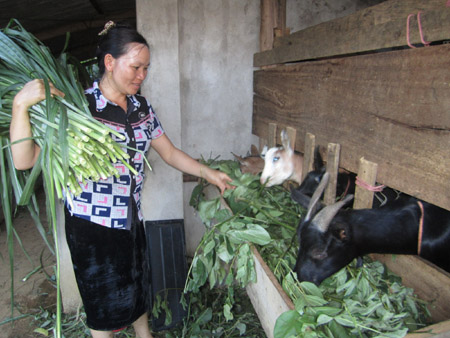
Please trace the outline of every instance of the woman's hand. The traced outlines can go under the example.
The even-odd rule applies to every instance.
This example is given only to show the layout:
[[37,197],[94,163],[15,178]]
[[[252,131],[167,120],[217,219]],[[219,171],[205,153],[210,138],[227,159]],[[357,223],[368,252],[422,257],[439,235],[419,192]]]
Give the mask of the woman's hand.
[[[14,99],[13,105],[17,108],[21,108],[26,110],[33,105],[45,99],[45,85],[43,79],[35,79],[25,84],[25,85],[16,95]],[[64,98],[65,94],[54,87],[52,83],[49,83],[51,96],[56,95]],[[13,109],[13,114],[19,111],[21,109]]]
[[232,182],[232,180],[227,174],[222,172],[218,170],[215,170],[205,166],[202,166],[200,171],[201,177],[205,179],[210,183],[215,185],[220,189],[222,196],[225,190],[226,189],[233,189],[236,188],[228,183]]

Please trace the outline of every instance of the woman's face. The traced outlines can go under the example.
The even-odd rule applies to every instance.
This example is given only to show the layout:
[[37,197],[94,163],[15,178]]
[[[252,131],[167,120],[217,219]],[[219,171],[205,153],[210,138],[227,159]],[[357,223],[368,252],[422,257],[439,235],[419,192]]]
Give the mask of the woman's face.
[[148,47],[142,44],[136,43],[130,43],[127,53],[116,59],[112,58],[112,73],[111,75],[115,89],[125,95],[132,95],[136,94],[147,75],[150,59],[150,53]]

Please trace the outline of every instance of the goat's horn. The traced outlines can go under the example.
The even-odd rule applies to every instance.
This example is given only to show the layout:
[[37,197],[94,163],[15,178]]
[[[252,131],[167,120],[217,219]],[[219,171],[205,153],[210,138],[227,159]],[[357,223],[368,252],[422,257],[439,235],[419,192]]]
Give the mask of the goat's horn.
[[310,219],[312,216],[314,210],[320,198],[328,183],[329,179],[329,173],[327,172],[326,171],[321,180],[312,197],[308,206],[308,209],[307,214],[305,218],[306,221]]
[[344,199],[332,205],[328,206],[322,209],[314,218],[312,222],[316,228],[322,232],[326,232],[333,218],[344,205],[353,198],[353,195],[347,195]]

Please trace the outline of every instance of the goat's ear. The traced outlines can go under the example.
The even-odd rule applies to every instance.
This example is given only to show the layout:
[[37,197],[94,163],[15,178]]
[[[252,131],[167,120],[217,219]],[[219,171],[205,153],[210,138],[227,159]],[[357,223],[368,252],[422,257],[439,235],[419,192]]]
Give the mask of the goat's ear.
[[314,154],[314,170],[318,171],[319,170],[323,170],[323,172],[325,172],[325,168],[324,164],[320,151],[320,146],[316,146]]
[[311,201],[311,197],[305,195],[296,189],[291,186],[291,198],[300,205],[304,208],[307,208]]
[[252,143],[251,148],[250,154],[253,156],[258,156],[260,155],[259,151],[255,145],[253,144]]
[[281,132],[281,137],[282,145],[285,151],[289,154],[293,152],[292,148],[291,147],[289,137],[285,129],[284,128]]
[[262,150],[260,154],[260,156],[264,159],[266,154],[268,150],[268,146],[266,145],[265,145]]

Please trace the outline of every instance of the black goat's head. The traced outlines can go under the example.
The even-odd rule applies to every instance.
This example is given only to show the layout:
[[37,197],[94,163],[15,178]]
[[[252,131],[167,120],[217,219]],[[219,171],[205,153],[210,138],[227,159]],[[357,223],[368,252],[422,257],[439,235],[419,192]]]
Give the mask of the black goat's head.
[[[326,171],[326,167],[324,164],[320,151],[320,147],[318,145],[315,149],[314,162],[314,166],[313,170],[309,172],[302,181],[299,187],[295,188],[291,188],[291,192],[292,198],[305,208],[307,207],[309,199],[316,190]],[[337,175],[337,181],[336,192],[337,196],[345,197],[345,195],[354,193],[355,185],[355,175],[349,172],[343,171]]]
[[[306,216],[301,220],[297,230],[299,245],[299,251],[295,268],[294,268],[300,281],[309,281],[318,285],[326,278],[339,270],[353,259],[355,255],[351,245],[351,231],[346,222],[341,222],[335,216],[344,205],[353,198],[353,195],[349,195],[344,199],[332,205],[323,208],[317,213],[320,198],[329,180],[329,174],[325,173],[319,185],[310,199]],[[293,193],[292,198],[297,201],[296,197]]]
[[314,162],[314,166],[313,170],[309,172],[305,177],[300,185],[296,190],[297,192],[307,196],[311,197],[317,188],[322,178],[326,171],[326,168],[323,161],[322,157],[320,153],[320,148],[318,145],[315,149]]

